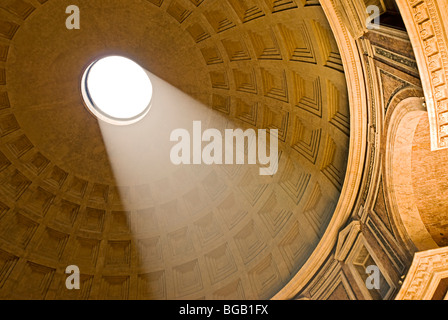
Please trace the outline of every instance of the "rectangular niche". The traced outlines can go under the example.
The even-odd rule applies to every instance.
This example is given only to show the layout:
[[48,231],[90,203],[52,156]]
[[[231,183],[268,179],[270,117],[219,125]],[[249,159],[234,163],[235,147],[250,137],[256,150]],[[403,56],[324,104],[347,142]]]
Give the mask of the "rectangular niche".
[[[379,300],[387,300],[391,298],[396,288],[388,274],[378,258],[365,240],[362,234],[360,235],[354,244],[345,262],[348,266],[359,288],[366,299]],[[379,289],[367,289],[367,280],[373,273],[367,273],[367,268],[370,266],[374,266],[378,267],[379,273]]]

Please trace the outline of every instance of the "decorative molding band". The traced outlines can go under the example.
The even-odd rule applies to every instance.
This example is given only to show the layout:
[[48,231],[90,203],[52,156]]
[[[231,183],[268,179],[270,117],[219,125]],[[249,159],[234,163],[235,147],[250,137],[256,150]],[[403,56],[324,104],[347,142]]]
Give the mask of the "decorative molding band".
[[447,79],[448,71],[448,40],[442,17],[443,13],[447,12],[448,8],[446,1],[442,0],[397,0],[398,5],[407,29],[414,51],[419,69],[425,96],[429,117],[431,137],[431,146],[432,150],[436,150],[448,148],[448,83]]
[[448,279],[448,247],[425,251],[416,253],[413,262],[401,289],[397,295],[395,300],[432,300],[437,292],[442,280]]

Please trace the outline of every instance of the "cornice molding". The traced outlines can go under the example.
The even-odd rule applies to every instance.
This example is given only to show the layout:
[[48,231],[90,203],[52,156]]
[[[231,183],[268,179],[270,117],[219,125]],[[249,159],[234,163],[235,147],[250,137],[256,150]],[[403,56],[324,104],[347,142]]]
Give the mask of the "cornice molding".
[[438,249],[430,250],[416,253],[413,262],[401,289],[397,295],[395,300],[431,300],[439,285],[441,280],[448,278],[448,247]]
[[432,150],[436,150],[448,148],[448,83],[447,79],[448,71],[448,40],[442,16],[442,13],[447,12],[448,6],[446,1],[438,0],[396,0],[398,5],[412,44],[417,62],[424,91],[430,124],[431,142],[431,146]]

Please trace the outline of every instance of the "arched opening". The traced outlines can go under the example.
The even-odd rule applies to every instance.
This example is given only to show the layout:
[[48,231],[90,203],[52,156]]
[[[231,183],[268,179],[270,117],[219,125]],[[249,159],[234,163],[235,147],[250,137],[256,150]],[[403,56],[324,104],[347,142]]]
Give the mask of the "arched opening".
[[420,251],[438,248],[438,246],[429,232],[420,214],[415,198],[412,177],[413,143],[416,130],[422,118],[427,116],[421,98],[408,98],[399,103],[391,116],[389,129],[387,134],[386,163],[386,183],[389,195],[390,206],[394,220],[401,238],[407,245],[410,251]]
[[89,111],[99,119],[112,124],[121,125],[131,124],[139,121],[148,113],[151,106],[152,96],[153,90],[151,82],[145,70],[132,60],[119,56],[108,56],[95,61],[86,69],[82,78],[81,89],[84,101]]

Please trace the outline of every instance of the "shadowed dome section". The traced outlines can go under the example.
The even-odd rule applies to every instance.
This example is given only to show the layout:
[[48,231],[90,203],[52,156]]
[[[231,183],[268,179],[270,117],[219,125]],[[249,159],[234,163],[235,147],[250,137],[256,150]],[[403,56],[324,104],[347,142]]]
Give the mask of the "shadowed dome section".
[[[0,4],[0,68],[5,79],[0,85],[0,266],[8,271],[0,274],[0,297],[13,298],[60,299],[269,299],[297,273],[319,243],[336,207],[344,181],[349,143],[350,123],[346,86],[341,57],[322,8],[313,0],[204,0],[125,0],[117,2],[102,0],[79,1],[82,22],[80,30],[66,30],[64,12],[70,1],[37,1],[19,0]],[[260,177],[257,167],[242,165],[204,166],[175,166],[169,161],[170,133],[177,128],[191,129],[193,120],[202,120],[203,128],[230,129],[234,128],[278,130],[279,146],[278,172],[273,176]],[[150,117],[128,126],[115,126],[100,122],[85,110],[79,86],[84,70],[95,60],[109,55],[127,56],[147,71],[154,90]],[[68,291],[65,286],[65,267],[78,264],[81,271],[81,291]]]

